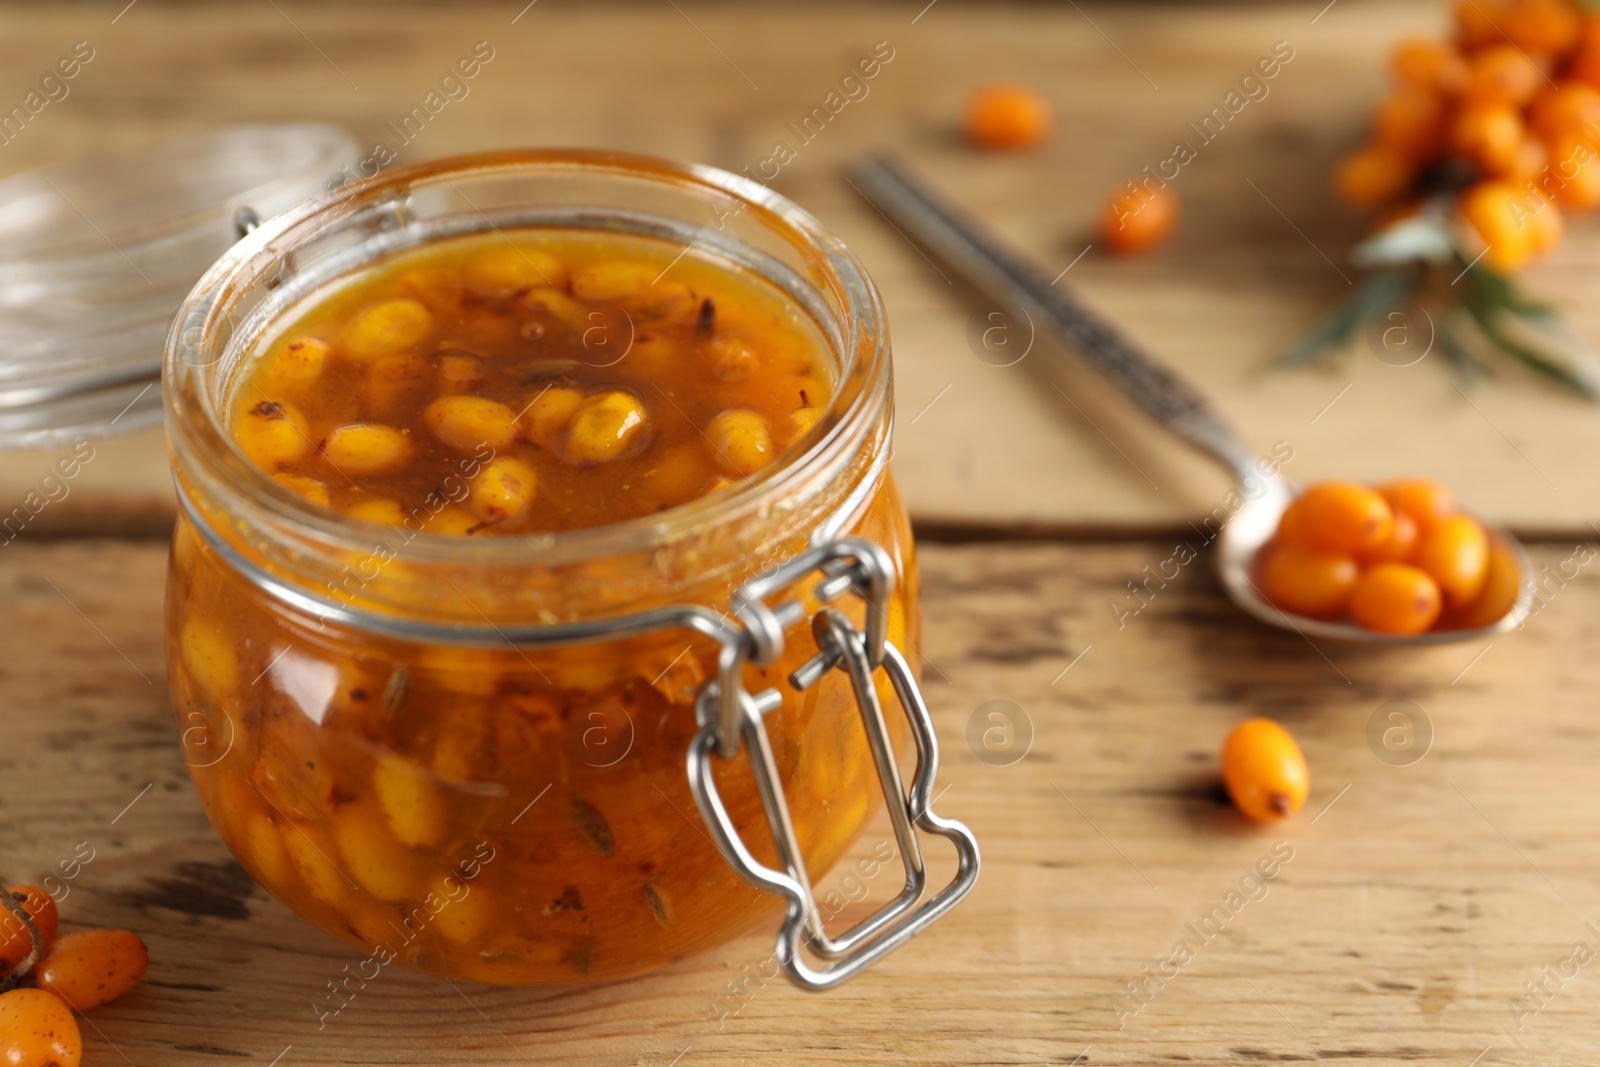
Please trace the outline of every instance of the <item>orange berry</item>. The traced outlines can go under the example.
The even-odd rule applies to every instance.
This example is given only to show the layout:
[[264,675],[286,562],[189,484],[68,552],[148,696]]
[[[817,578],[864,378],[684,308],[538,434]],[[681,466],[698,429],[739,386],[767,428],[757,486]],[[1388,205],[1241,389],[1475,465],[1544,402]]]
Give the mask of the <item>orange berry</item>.
[[1560,209],[1554,204],[1548,203],[1536,206],[1536,210],[1523,221],[1528,231],[1531,251],[1535,255],[1542,255],[1556,248],[1560,243],[1564,234],[1564,224]]
[[1600,89],[1600,14],[1588,14],[1584,19],[1579,41],[1574,55],[1567,66],[1566,77]]
[[1388,504],[1376,491],[1363,486],[1346,482],[1323,482],[1309,487],[1297,500],[1304,513],[1304,521],[1310,543],[1324,551],[1340,554],[1351,554],[1376,548],[1390,538],[1393,527],[1393,516]]
[[1566,69],[1565,74],[1572,81],[1600,88],[1600,47],[1586,47],[1580,49]]
[[1419,541],[1419,526],[1410,514],[1390,508],[1393,512],[1393,525],[1390,537],[1381,544],[1357,554],[1357,562],[1363,567],[1369,567],[1380,563],[1409,561]]
[[1467,63],[1456,48],[1449,43],[1427,38],[1412,38],[1401,42],[1392,53],[1392,70],[1397,81],[1402,84],[1447,95],[1457,94],[1465,87],[1468,70]]
[[1445,486],[1433,481],[1421,479],[1393,480],[1378,487],[1378,491],[1396,512],[1404,512],[1417,523],[1419,530],[1455,512],[1454,497]]
[[1243,814],[1255,821],[1268,822],[1279,820],[1302,808],[1309,791],[1309,770],[1303,754],[1292,736],[1278,723],[1266,718],[1252,718],[1240,723],[1229,733],[1222,750],[1222,773],[1225,785],[1234,803]]
[[[28,914],[41,934],[44,950],[48,950],[57,935],[59,918],[56,903],[42,888],[31,885],[17,885],[8,888],[13,898]],[[24,924],[9,909],[0,909],[0,969],[8,971],[22,962],[32,949],[31,938]]]
[[0,1062],[7,1067],[80,1067],[82,1053],[81,1033],[69,1007],[58,997],[41,989],[20,987],[0,995]]
[[1291,544],[1268,546],[1260,575],[1264,594],[1274,605],[1292,614],[1316,618],[1327,618],[1339,614],[1345,607],[1358,576],[1358,567],[1350,557]]
[[1152,186],[1148,182],[1136,191],[1123,189],[1113,194],[1102,209],[1099,226],[1099,236],[1102,243],[1115,252],[1125,254],[1138,253],[1154,247],[1163,242],[1175,227],[1179,216],[1179,203],[1175,193],[1165,186]]
[[1531,232],[1525,223],[1534,210],[1515,188],[1501,181],[1486,181],[1475,185],[1462,196],[1459,207],[1462,216],[1487,246],[1484,262],[1496,271],[1508,273],[1519,269],[1527,263],[1534,251]]
[[1556,58],[1564,57],[1578,44],[1582,27],[1582,20],[1579,10],[1567,0],[1513,0],[1498,24],[1512,43],[1527,53]]
[[1356,622],[1367,629],[1397,635],[1410,635],[1427,631],[1440,616],[1442,604],[1440,590],[1432,578],[1417,567],[1400,563],[1383,563],[1369,569],[1360,576],[1351,595],[1349,611]]
[[1436,91],[1402,86],[1380,101],[1374,112],[1373,125],[1375,141],[1411,158],[1420,159],[1434,155],[1441,146],[1445,107],[1440,95]]
[[1511,161],[1508,169],[1501,177],[1508,183],[1519,188],[1525,188],[1529,182],[1539,183],[1543,178],[1548,158],[1545,143],[1535,136],[1526,136]]
[[1403,192],[1410,182],[1415,171],[1414,161],[1405,154],[1385,145],[1373,143],[1362,147],[1339,161],[1334,178],[1334,188],[1342,200],[1355,207],[1370,207],[1378,205]]
[[96,929],[63,935],[34,971],[39,987],[51,991],[76,1010],[85,1011],[115,999],[132,989],[144,975],[148,966],[148,952],[140,937],[126,930]]
[[1590,10],[1581,15],[1578,47],[1581,48],[1593,46],[1600,43],[1600,13]]
[[1454,13],[1461,44],[1465,48],[1474,49],[1505,40],[1499,24],[1506,17],[1508,4],[1504,0],[1455,0]]
[[1437,583],[1445,602],[1453,608],[1463,606],[1475,599],[1482,590],[1486,578],[1488,562],[1488,544],[1485,532],[1481,525],[1469,516],[1453,515],[1436,521],[1423,533],[1415,554],[1414,563]]
[[1586,126],[1600,122],[1600,90],[1583,82],[1567,81],[1556,87],[1547,86],[1535,96],[1528,113],[1528,121],[1532,130],[1546,140],[1582,132]]
[[1309,541],[1304,525],[1302,509],[1298,507],[1298,501],[1291,501],[1281,515],[1271,543],[1277,545],[1308,545]]
[[1491,625],[1501,619],[1514,605],[1521,592],[1524,580],[1522,569],[1516,555],[1500,540],[1491,537],[1489,544],[1489,556],[1486,576],[1482,590],[1471,602],[1442,616],[1439,624],[1441,628],[1470,629]]
[[1500,176],[1512,169],[1527,133],[1517,108],[1506,104],[1471,104],[1459,111],[1451,122],[1450,141],[1452,148],[1465,156],[1487,175]]
[[964,126],[968,139],[977,146],[993,149],[1020,149],[1034,147],[1048,138],[1052,123],[1051,107],[1039,93],[1028,87],[1015,84],[996,84],[979,88],[969,99]]
[[1518,48],[1508,43],[1486,46],[1470,58],[1465,94],[1470,101],[1485,104],[1508,104],[1521,107],[1530,101],[1540,87],[1547,84],[1540,68]]
[[[1555,197],[1565,207],[1574,212],[1590,211],[1600,206],[1600,156],[1591,142],[1585,137],[1569,135],[1552,141],[1549,145],[1550,175],[1547,187],[1553,189]],[[1547,186],[1541,181],[1541,189]]]

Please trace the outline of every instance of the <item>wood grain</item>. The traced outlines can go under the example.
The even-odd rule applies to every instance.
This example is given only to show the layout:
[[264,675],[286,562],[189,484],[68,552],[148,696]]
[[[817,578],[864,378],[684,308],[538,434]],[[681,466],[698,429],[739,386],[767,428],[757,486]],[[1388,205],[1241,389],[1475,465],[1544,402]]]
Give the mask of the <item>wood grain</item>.
[[[1324,646],[1257,625],[1228,606],[1202,562],[1186,568],[1120,628],[1108,604],[1173,551],[1169,544],[925,547],[928,689],[944,752],[939,808],[971,824],[983,843],[985,870],[974,894],[936,928],[842,990],[816,998],[769,980],[770,935],[755,932],[723,950],[638,981],[577,990],[527,991],[451,985],[412,973],[386,971],[320,1031],[314,1004],[355,955],[292,916],[232,866],[188,786],[163,688],[159,620],[165,549],[157,543],[89,542],[13,546],[1,552],[0,823],[5,878],[42,880],[87,843],[95,857],[66,882],[65,926],[126,925],[149,939],[153,968],[137,992],[88,1016],[86,1063],[147,1065],[444,1063],[644,1065],[757,1062],[796,1064],[1207,1064],[1334,1059],[1452,1065],[1585,1062],[1600,1039],[1600,986],[1591,963],[1560,979],[1576,941],[1600,951],[1600,823],[1591,788],[1600,748],[1591,695],[1599,684],[1600,578],[1590,568],[1554,592],[1526,629],[1490,644],[1401,653]],[[1296,818],[1274,830],[1249,827],[1219,798],[1214,760],[1225,730],[1248,714],[1276,716],[1298,735],[1313,769],[1312,798]],[[1168,956],[1275,848],[1293,853],[1262,886],[1138,1013],[1119,1017],[1125,987]],[[1419,705],[1436,735],[1426,756],[1409,767],[1379,761],[1365,735],[1375,708],[1401,698]],[[979,761],[965,736],[974,709],[1000,698],[1034,729],[1031,749],[1010,767]],[[1546,1007],[1519,1020],[1508,1006],[1529,980],[1547,982]],[[1538,549],[1539,564],[1558,568],[1571,548]],[[872,902],[889,896],[888,874],[867,882]],[[857,847],[864,855],[884,832],[874,828]]]
[[[1381,84],[1381,41],[1443,22],[1439,0],[1343,0],[1319,16],[1304,3],[1015,6],[644,4],[592,8],[555,2],[390,6],[297,3],[192,5],[143,0],[124,12],[123,5],[0,5],[0,100],[18,99],[72,42],[88,38],[98,52],[64,101],[49,106],[0,156],[0,173],[229,122],[317,119],[344,124],[366,141],[397,140],[391,129],[479,39],[497,51],[464,100],[449,105],[399,154],[402,161],[524,143],[612,146],[755,170],[781,139],[797,152],[772,185],[817,213],[860,253],[883,290],[895,333],[900,417],[896,467],[913,513],[928,523],[1128,531],[1174,528],[1211,509],[1226,488],[1218,474],[1154,432],[1130,407],[1072,369],[1058,390],[1033,371],[1048,359],[1044,345],[1015,368],[997,369],[974,358],[965,336],[974,300],[891,229],[841,179],[848,165],[869,149],[895,150],[1055,273],[1076,262],[1063,280],[1214,396],[1257,448],[1285,440],[1297,450],[1291,477],[1431,475],[1452,483],[1482,515],[1529,531],[1584,531],[1600,491],[1600,411],[1515,372],[1470,396],[1460,394],[1436,359],[1397,369],[1361,348],[1342,370],[1263,376],[1261,367],[1349,291],[1346,254],[1364,222],[1334,207],[1325,186],[1333,159],[1355,140]],[[1199,156],[1176,179],[1186,218],[1172,245],[1141,261],[1121,262],[1083,251],[1096,207],[1109,188],[1170,155],[1176,139],[1195,141]],[[79,497],[39,520],[58,529],[149,524],[150,509],[171,509],[158,434],[119,443],[119,461],[88,470]],[[1059,110],[1058,136],[1035,156],[980,157],[961,145],[952,124],[973,84],[1002,77],[1037,84]],[[1568,308],[1580,333],[1600,340],[1600,309],[1589,300],[1600,265],[1594,224],[1580,223],[1565,248],[1528,280]],[[1201,145],[1187,125],[1207,112],[1281,39],[1295,58],[1212,143]],[[869,91],[803,146],[792,129],[879,40],[895,50]],[[0,456],[0,500],[18,499],[34,481],[32,457]]]

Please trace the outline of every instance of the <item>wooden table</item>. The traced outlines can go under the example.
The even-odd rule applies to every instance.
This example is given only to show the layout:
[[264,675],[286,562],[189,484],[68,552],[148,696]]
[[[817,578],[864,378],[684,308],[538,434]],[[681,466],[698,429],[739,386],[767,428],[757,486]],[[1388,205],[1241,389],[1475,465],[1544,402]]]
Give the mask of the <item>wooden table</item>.
[[[86,841],[96,857],[72,881],[63,909],[70,925],[125,925],[149,939],[153,968],[141,989],[91,1015],[86,1064],[107,1064],[348,1063],[647,1064],[866,1064],[1217,1063],[1350,1058],[1458,1066],[1590,1062],[1600,1035],[1600,960],[1577,969],[1518,1030],[1509,1003],[1584,944],[1599,951],[1600,811],[1591,799],[1600,743],[1590,696],[1600,684],[1600,660],[1575,653],[1600,637],[1600,578],[1590,569],[1555,595],[1524,631],[1492,642],[1402,655],[1309,643],[1249,621],[1228,605],[1204,565],[1191,566],[1120,630],[1107,606],[1127,576],[1171,553],[1169,543],[924,546],[929,694],[944,754],[941,809],[970,823],[984,846],[984,872],[971,897],[934,929],[842,990],[815,997],[761,977],[773,946],[766,932],[638,981],[554,993],[450,985],[417,974],[388,971],[320,1032],[314,1005],[355,954],[297,919],[230,863],[187,782],[164,693],[158,625],[165,547],[155,542],[92,541],[12,547],[0,555],[0,595],[7,607],[0,687],[7,705],[0,754],[0,830],[7,878],[42,878]],[[1219,796],[1215,754],[1229,725],[1250,713],[1275,716],[1297,734],[1313,770],[1312,796],[1299,816],[1274,830],[1250,827]],[[1273,852],[1292,856],[1247,900],[1139,1012],[1125,990],[1163,960]],[[1009,767],[979,760],[965,738],[974,710],[995,698],[1013,702],[1034,733],[1031,748]],[[1432,725],[1431,750],[1410,766],[1381,762],[1366,740],[1373,711],[1391,701],[1412,701]],[[1538,548],[1536,562],[1557,566],[1570,549]],[[874,902],[891,895],[888,875],[867,884]],[[887,833],[880,824],[861,839],[863,856]]]
[[[1535,562],[1567,565],[1600,497],[1600,413],[1514,374],[1465,400],[1432,361],[1401,371],[1360,353],[1345,373],[1260,377],[1260,365],[1347,289],[1337,274],[1361,221],[1329,208],[1324,176],[1378,90],[1377,41],[1441,21],[1436,0],[1176,5],[961,6],[955,3],[744,8],[685,2],[588,8],[558,0],[430,6],[288,3],[174,6],[108,3],[0,7],[0,101],[15,99],[74,41],[98,49],[71,94],[0,153],[0,173],[225,122],[325,118],[375,139],[479,39],[498,50],[468,99],[441,115],[402,159],[524,143],[601,144],[704,160],[735,169],[755,161],[880,39],[897,49],[868,99],[844,112],[774,184],[825,218],[860,252],[884,290],[896,338],[900,418],[895,465],[923,534],[928,692],[944,753],[941,806],[980,835],[985,867],[974,895],[928,934],[841,990],[816,998],[766,979],[767,932],[639,981],[557,992],[458,987],[392,969],[322,1030],[314,1006],[353,954],[294,917],[234,866],[200,811],[176,749],[162,671],[160,612],[170,498],[159,433],[104,442],[79,482],[0,557],[0,872],[12,880],[64,877],[68,926],[126,925],[148,938],[154,963],[144,986],[85,1025],[88,1064],[684,1064],[1209,1064],[1338,1059],[1451,1066],[1593,1062],[1600,1035],[1600,963],[1574,960],[1600,948],[1600,809],[1591,798],[1600,738],[1588,697],[1600,682],[1600,581],[1590,566],[1555,591],[1525,631],[1487,643],[1400,654],[1310,643],[1250,622],[1226,602],[1202,559],[1137,611],[1125,583],[1174,554],[1169,534],[1220,499],[1222,481],[1090,381],[1070,376],[1058,394],[1024,366],[1001,371],[975,360],[963,337],[972,302],[858,200],[839,174],[866,149],[886,146],[912,158],[942,185],[1071,282],[1215,396],[1254,444],[1292,443],[1294,478],[1430,473],[1454,482],[1482,513],[1546,535]],[[1136,263],[1079,255],[1096,200],[1167,145],[1279,39],[1297,49],[1282,77],[1181,179],[1187,223],[1169,248]],[[1314,779],[1307,809],[1276,830],[1247,826],[1219,795],[1215,755],[1229,726],[1253,713],[1283,720],[1306,748]],[[951,122],[972,83],[1007,76],[1039,84],[1060,109],[1060,136],[1037,157],[978,158],[952,137]],[[1600,245],[1581,233],[1530,281],[1571,302],[1593,290]],[[1010,764],[968,745],[968,727],[998,699],[1030,741]],[[1432,732],[1426,755],[1392,753],[1368,737],[1395,710]],[[51,457],[0,456],[0,502],[20,499]],[[1576,306],[1578,327],[1600,337],[1600,310]],[[857,846],[865,855],[888,831],[876,825]],[[117,538],[50,539],[88,529]]]
[[[0,101],[18,99],[71,42],[88,39],[97,52],[62,103],[49,105],[0,155],[0,173],[232,122],[316,119],[345,125],[364,142],[400,142],[392,128],[478,40],[495,51],[463,100],[450,104],[398,153],[401,162],[494,147],[549,143],[617,147],[753,170],[879,41],[894,52],[861,101],[849,105],[779,173],[772,186],[812,210],[858,250],[885,294],[897,352],[898,473],[914,514],[947,529],[1023,525],[1063,533],[1172,531],[1211,511],[1227,488],[1221,476],[1080,372],[1046,385],[1046,347],[1008,369],[980,362],[967,345],[967,323],[980,304],[886,225],[842,179],[848,166],[870,150],[894,150],[1017,244],[1069,284],[1212,395],[1254,447],[1292,446],[1291,478],[1433,476],[1459,487],[1477,512],[1520,529],[1569,535],[1588,530],[1600,492],[1600,409],[1513,371],[1470,395],[1458,391],[1437,357],[1395,368],[1359,344],[1342,368],[1266,376],[1263,367],[1350,291],[1347,253],[1367,221],[1334,205],[1327,183],[1335,158],[1355,142],[1383,80],[1379,41],[1443,25],[1443,0],[1342,0],[1321,17],[1305,2],[968,7],[952,2],[741,7],[650,1],[597,11],[561,0],[429,5],[262,3],[169,6],[158,0],[104,0],[93,5],[0,5]],[[1186,219],[1170,246],[1136,262],[1083,253],[1096,209],[1109,190],[1156,162],[1280,40],[1295,57],[1175,181]],[[160,527],[172,508],[159,434],[145,433],[101,454],[68,499],[39,517],[41,528]],[[1002,77],[1035,83],[1059,110],[1058,135],[1041,153],[981,156],[961,144],[953,126],[973,85]],[[1529,275],[1530,285],[1564,305],[1579,331],[1600,343],[1600,307],[1586,301],[1600,279],[1600,230],[1580,222],[1563,250]],[[48,464],[27,455],[0,461],[0,501],[25,493]]]

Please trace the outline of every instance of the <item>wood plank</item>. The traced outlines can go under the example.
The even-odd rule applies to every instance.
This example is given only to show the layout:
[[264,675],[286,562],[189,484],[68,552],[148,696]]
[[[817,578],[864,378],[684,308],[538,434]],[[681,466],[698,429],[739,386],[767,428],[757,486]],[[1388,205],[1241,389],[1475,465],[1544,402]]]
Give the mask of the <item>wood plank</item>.
[[[606,145],[755,169],[783,139],[798,153],[772,184],[818,214],[857,249],[883,289],[895,333],[901,418],[896,460],[911,509],[920,519],[947,524],[1034,524],[1060,529],[1165,530],[1210,510],[1226,488],[1220,475],[1158,434],[1120,400],[1075,375],[1059,394],[1030,370],[1044,351],[1007,370],[980,363],[967,347],[966,322],[978,306],[889,228],[840,180],[845,166],[872,148],[900,152],[1055,273],[1076,260],[1101,197],[1144,165],[1155,163],[1281,39],[1295,59],[1176,179],[1186,219],[1171,246],[1139,262],[1114,262],[1092,250],[1064,280],[1213,395],[1258,449],[1286,440],[1296,451],[1292,477],[1431,475],[1452,483],[1483,516],[1528,530],[1581,531],[1600,490],[1600,420],[1595,409],[1515,372],[1465,398],[1433,357],[1409,369],[1385,365],[1364,349],[1338,371],[1262,376],[1263,365],[1348,292],[1346,254],[1364,222],[1332,205],[1326,177],[1380,90],[1381,43],[1409,30],[1442,26],[1438,0],[1343,0],[1314,22],[1301,3],[964,7],[955,4],[736,8],[706,3],[609,7],[472,3],[446,7],[301,4],[211,7],[143,0],[113,24],[119,6],[0,6],[0,100],[17,99],[71,42],[90,38],[98,52],[63,103],[50,105],[0,156],[0,173],[227,122],[314,117],[347,125],[365,140],[397,140],[390,129],[480,39],[497,51],[464,100],[450,105],[399,153],[402,160],[526,143]],[[977,157],[951,130],[969,88],[994,77],[1035,83],[1060,111],[1059,135],[1042,153],[1021,157]],[[1528,280],[1567,308],[1581,333],[1600,339],[1600,307],[1587,300],[1600,266],[1594,224],[1579,223],[1568,245]],[[879,40],[895,50],[868,93],[804,146],[791,130]],[[167,506],[164,477],[153,469],[85,515]],[[0,459],[5,499],[27,484],[28,462]],[[158,466],[159,449],[146,440],[138,461]]]
[[[91,1016],[86,1064],[284,1063],[706,1064],[758,1061],[803,1064],[1223,1063],[1357,1057],[1372,1063],[1479,1064],[1584,1062],[1600,1038],[1600,990],[1588,965],[1559,977],[1577,942],[1600,949],[1590,920],[1600,918],[1600,812],[1590,798],[1600,742],[1589,695],[1600,685],[1600,579],[1591,566],[1554,595],[1525,630],[1490,644],[1402,653],[1324,646],[1260,626],[1229,607],[1201,564],[1185,569],[1120,628],[1108,605],[1170,545],[925,547],[928,689],[944,752],[940,808],[969,822],[983,842],[985,869],[975,893],[939,926],[845,988],[816,998],[761,978],[772,944],[759,933],[645,979],[579,990],[527,991],[450,985],[390,968],[322,1030],[313,1006],[355,954],[311,929],[242,878],[207,825],[185,776],[163,690],[159,624],[164,550],[151,543],[80,542],[14,547],[0,556],[5,657],[0,663],[0,826],[6,879],[42,879],[86,841],[96,856],[67,884],[66,925],[127,925],[148,938],[154,963],[142,988]],[[1217,798],[1215,754],[1228,727],[1250,713],[1276,716],[1296,733],[1312,765],[1313,795],[1299,816],[1274,830],[1250,827]],[[1120,996],[1173,950],[1274,848],[1293,857],[1134,1015]],[[1432,750],[1410,767],[1380,762],[1366,741],[1373,710],[1393,699],[1413,700],[1433,724]],[[1036,734],[1026,756],[1008,767],[980,761],[964,739],[974,709],[996,698],[1015,703]],[[1518,1020],[1508,1006],[1530,980],[1548,984],[1545,1008]],[[1556,568],[1572,549],[1548,547],[1536,559]],[[887,899],[887,881],[868,881],[869,901]]]

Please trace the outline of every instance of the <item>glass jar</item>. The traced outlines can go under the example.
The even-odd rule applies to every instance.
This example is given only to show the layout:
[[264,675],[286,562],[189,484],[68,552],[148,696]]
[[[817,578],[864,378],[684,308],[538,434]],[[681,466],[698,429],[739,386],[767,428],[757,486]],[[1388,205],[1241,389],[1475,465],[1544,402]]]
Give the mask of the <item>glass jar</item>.
[[[217,262],[193,291],[173,327],[164,364],[166,416],[181,507],[170,564],[166,617],[169,679],[185,758],[212,824],[253,877],[304,918],[372,956],[455,978],[509,984],[568,984],[637,974],[722,944],[784,908],[779,961],[801,985],[830,986],[900,944],[969,889],[978,866],[970,833],[928,811],[937,753],[903,648],[917,648],[920,626],[910,528],[886,467],[891,422],[890,363],[881,302],[858,262],[808,215],[758,184],[717,170],[611,153],[520,151],[437,160],[341,188],[262,224]],[[223,422],[243,362],[287,311],[323,287],[395,251],[480,230],[540,225],[672,237],[776,284],[827,338],[837,389],[810,440],[737,487],[646,518],[557,534],[467,538],[362,522],[312,506],[249,463]],[[843,856],[885,795],[908,880],[888,907],[838,938],[823,931],[808,879]],[[956,842],[957,878],[926,900],[916,826]],[[918,771],[902,783],[894,752],[914,740]]]

